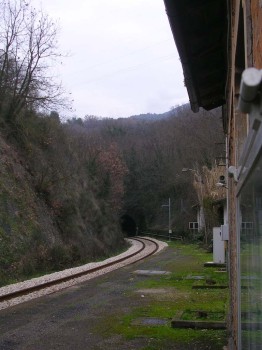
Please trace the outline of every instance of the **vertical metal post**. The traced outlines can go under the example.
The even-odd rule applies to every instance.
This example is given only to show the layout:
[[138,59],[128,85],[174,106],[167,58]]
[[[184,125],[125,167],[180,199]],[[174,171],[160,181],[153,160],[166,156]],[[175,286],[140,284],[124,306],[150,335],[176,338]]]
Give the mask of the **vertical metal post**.
[[171,235],[172,231],[171,226],[171,200],[169,196],[169,199],[168,204],[160,206],[163,207],[168,207],[169,210],[168,215],[168,233],[169,241],[171,241]]
[[169,241],[171,241],[171,232],[172,234],[171,225],[171,200],[169,196],[169,205],[168,203],[169,211]]

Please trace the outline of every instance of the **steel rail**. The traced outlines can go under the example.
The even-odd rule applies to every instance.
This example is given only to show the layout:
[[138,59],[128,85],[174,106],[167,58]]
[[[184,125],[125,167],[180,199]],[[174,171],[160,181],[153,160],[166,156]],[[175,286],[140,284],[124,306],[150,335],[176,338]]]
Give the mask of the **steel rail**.
[[132,237],[132,239],[138,241],[142,243],[142,247],[135,252],[126,256],[102,265],[83,271],[73,274],[68,276],[60,277],[51,281],[44,282],[33,286],[27,287],[1,295],[0,296],[0,302],[6,301],[22,296],[41,290],[75,279],[92,273],[114,265],[131,258],[140,253],[144,250],[146,245],[143,240],[149,241],[155,244],[155,247],[153,251],[131,263],[134,263],[144,259],[149,256],[153,255],[157,251],[159,247],[157,242],[147,238],[141,237]]
[[141,242],[140,239],[142,239],[152,242],[150,243],[154,243],[155,247],[154,250],[145,256],[135,261],[134,263],[144,259],[145,258],[150,256],[157,252],[157,251],[159,248],[159,247],[158,243],[151,239],[142,237],[132,237],[133,240],[137,240]]

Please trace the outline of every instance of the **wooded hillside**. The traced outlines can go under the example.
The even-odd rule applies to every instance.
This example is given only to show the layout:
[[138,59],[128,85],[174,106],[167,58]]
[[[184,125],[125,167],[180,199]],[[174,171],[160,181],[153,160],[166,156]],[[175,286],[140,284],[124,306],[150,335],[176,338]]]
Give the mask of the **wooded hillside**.
[[0,174],[1,198],[0,226],[1,238],[1,250],[0,259],[2,280],[64,267],[94,259],[100,256],[107,255],[123,246],[123,236],[121,232],[121,217],[128,215],[133,218],[141,232],[149,229],[165,230],[167,226],[167,210],[161,207],[170,197],[172,202],[172,229],[179,234],[187,233],[188,221],[194,221],[195,214],[191,207],[198,203],[191,173],[182,173],[182,168],[212,167],[215,158],[223,155],[224,149],[219,110],[211,113],[203,111],[196,115],[191,112],[187,104],[173,110],[173,115],[163,120],[125,119],[100,119],[88,116],[85,120],[74,119],[61,124],[58,114],[53,112],[49,115],[38,114],[32,111],[25,113],[23,118],[18,120],[12,130],[2,128],[1,137],[1,170]]
[[[2,12],[0,20],[0,227],[0,280],[2,285],[38,274],[79,264],[109,255],[125,247],[124,234],[134,234],[137,229],[141,232],[148,230],[165,230],[167,225],[167,212],[164,206],[171,197],[172,207],[172,229],[180,234],[187,234],[188,221],[196,221],[192,206],[198,203],[191,175],[182,173],[184,167],[199,170],[205,165],[209,170],[214,164],[215,157],[224,156],[223,134],[221,128],[221,111],[192,113],[188,105],[180,106],[160,115],[148,114],[122,119],[100,119],[94,116],[87,116],[84,120],[75,118],[62,123],[57,112],[51,110],[57,106],[66,107],[68,102],[64,97],[61,87],[49,75],[50,64],[58,57],[55,24],[44,14],[33,9],[23,0],[19,1],[0,1]],[[123,226],[123,220],[128,217],[133,223],[132,228]]]
[[172,226],[174,231],[183,232],[188,231],[188,221],[196,221],[196,213],[192,210],[192,206],[198,204],[197,194],[193,185],[193,174],[189,172],[183,174],[182,169],[188,168],[202,173],[202,167],[205,166],[210,169],[216,164],[223,164],[225,153],[225,143],[221,125],[221,109],[210,112],[203,110],[196,114],[191,111],[190,106],[186,104],[173,109],[167,113],[159,115],[154,114],[151,121],[149,114],[123,119],[103,119],[87,116],[84,121],[74,120],[69,121],[68,124],[80,133],[85,135],[86,140],[95,149],[102,147],[109,149],[113,146],[121,153],[127,169],[124,181],[125,189],[121,214],[133,217],[140,231],[144,231],[148,229],[167,229],[167,210],[160,207],[171,198],[172,206]]

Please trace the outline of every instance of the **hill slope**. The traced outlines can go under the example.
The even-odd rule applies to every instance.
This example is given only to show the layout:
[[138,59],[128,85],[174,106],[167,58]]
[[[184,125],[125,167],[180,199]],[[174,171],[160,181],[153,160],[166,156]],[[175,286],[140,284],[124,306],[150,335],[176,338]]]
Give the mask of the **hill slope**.
[[[43,175],[43,169],[53,172],[50,154],[57,158],[55,150],[48,149],[41,153],[34,143],[27,140],[27,154],[24,147],[20,148],[8,142],[0,134],[0,270],[0,284],[2,285],[38,274],[61,269],[105,256],[119,249],[124,243],[118,222],[118,218],[112,218],[112,213],[106,207],[104,200],[98,198],[94,191],[95,187],[85,185],[80,173],[70,177],[70,183],[63,182],[57,183],[53,173],[54,186],[50,186],[50,176],[48,186],[41,182],[42,189],[38,188]],[[57,160],[55,176],[60,176],[58,170],[61,165]],[[65,158],[60,162],[65,162],[70,169],[71,165]],[[62,142],[61,138],[56,142]]]

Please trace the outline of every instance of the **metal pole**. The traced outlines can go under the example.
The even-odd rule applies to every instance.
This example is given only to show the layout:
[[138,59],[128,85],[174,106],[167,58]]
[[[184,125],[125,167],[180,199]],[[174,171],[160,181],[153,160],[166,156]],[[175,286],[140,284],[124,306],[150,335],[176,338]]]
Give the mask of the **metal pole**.
[[160,206],[163,207],[168,207],[169,211],[168,226],[168,233],[169,241],[171,241],[171,235],[172,231],[171,226],[171,200],[169,196],[169,200],[168,204]]
[[171,200],[169,196],[169,206],[168,204],[169,210],[169,241],[171,241]]

